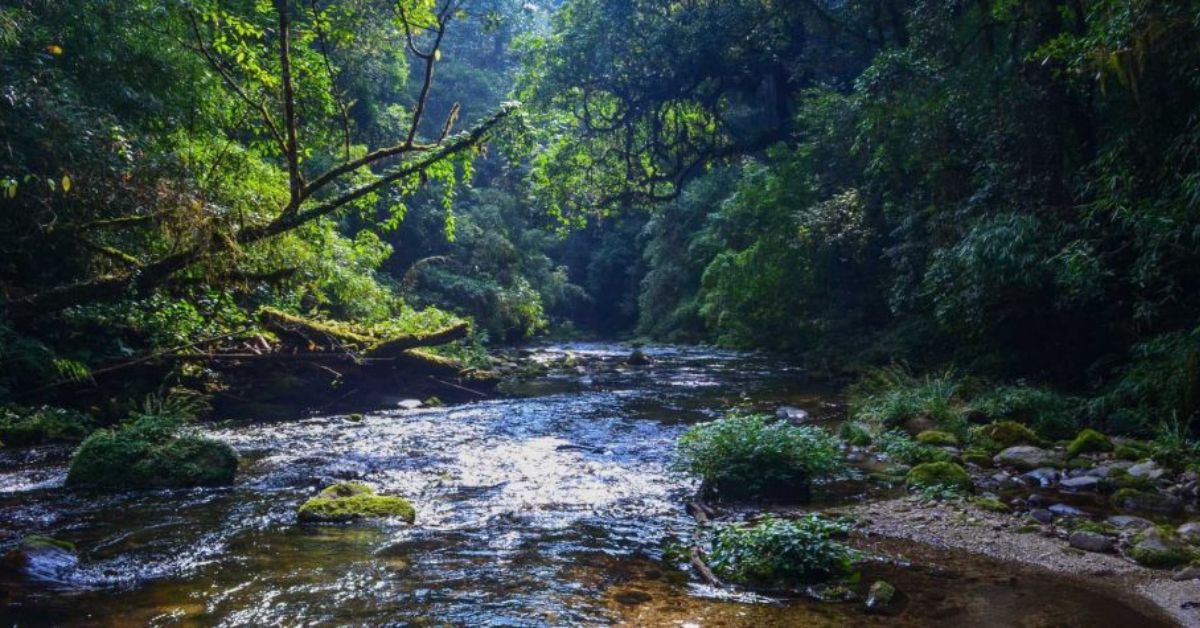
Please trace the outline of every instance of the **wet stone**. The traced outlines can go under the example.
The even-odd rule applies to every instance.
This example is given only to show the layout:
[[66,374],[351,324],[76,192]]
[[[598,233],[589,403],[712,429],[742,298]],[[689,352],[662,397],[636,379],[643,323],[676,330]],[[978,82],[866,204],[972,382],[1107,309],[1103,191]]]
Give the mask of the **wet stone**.
[[1099,478],[1095,476],[1087,475],[1065,479],[1060,482],[1060,486],[1064,489],[1077,492],[1088,492],[1095,491],[1099,484]]
[[1144,478],[1152,480],[1156,480],[1162,477],[1165,472],[1156,462],[1149,460],[1134,465],[1126,469],[1130,476]]
[[1081,517],[1086,516],[1086,513],[1078,508],[1067,504],[1057,503],[1049,506],[1048,510],[1057,516],[1068,517]]
[[1200,545],[1200,521],[1192,521],[1179,526],[1176,531],[1180,538],[1191,544]]
[[1128,515],[1114,515],[1105,519],[1105,523],[1122,530],[1140,530],[1153,525],[1153,523],[1145,518]]
[[809,418],[809,413],[802,409],[790,406],[780,406],[776,412],[776,417],[781,420],[787,421],[793,423],[801,423],[806,422]]
[[1061,474],[1055,469],[1047,467],[1043,467],[1027,472],[1021,476],[1028,482],[1044,488],[1052,486],[1058,482]]
[[1053,520],[1053,513],[1049,510],[1041,508],[1036,508],[1029,511],[1029,516],[1040,523],[1047,524]]
[[1114,539],[1099,533],[1081,530],[1073,532],[1069,538],[1069,546],[1091,552],[1104,553],[1112,551],[1114,544]]
[[1022,471],[1030,471],[1044,467],[1062,467],[1064,462],[1061,456],[1053,452],[1035,446],[1015,446],[1003,450],[994,457],[994,461],[997,465],[1010,466]]

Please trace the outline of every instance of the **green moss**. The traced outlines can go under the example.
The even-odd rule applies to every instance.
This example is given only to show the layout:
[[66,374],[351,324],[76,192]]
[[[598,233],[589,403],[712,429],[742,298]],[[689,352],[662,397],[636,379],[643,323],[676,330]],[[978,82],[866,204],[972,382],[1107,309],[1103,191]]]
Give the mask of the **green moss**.
[[1011,510],[1008,505],[998,499],[990,497],[975,497],[970,500],[972,504],[981,509],[989,512],[1000,513],[1007,513]]
[[[1153,568],[1173,568],[1188,564],[1197,558],[1197,553],[1186,546],[1176,536],[1174,530],[1167,526],[1157,526],[1146,529],[1134,537],[1127,550],[1127,555],[1142,566]],[[1144,542],[1150,538],[1152,542]]]
[[959,442],[958,438],[952,434],[947,432],[935,430],[928,430],[918,434],[916,438],[918,442],[929,445],[938,446],[957,446]]
[[1013,421],[1005,420],[982,426],[973,431],[973,444],[999,450],[1022,444],[1038,445],[1042,443],[1033,431],[1023,424]]
[[873,437],[868,427],[864,423],[853,421],[844,422],[839,430],[839,436],[850,445],[863,447],[868,446],[873,442]]
[[962,453],[962,459],[964,463],[970,463],[985,468],[989,468],[993,466],[993,454],[986,449],[978,448],[971,448]]
[[79,412],[59,408],[43,407],[35,410],[12,408],[0,408],[0,442],[7,446],[20,447],[37,445],[54,442],[80,442],[95,428],[89,416]]
[[1106,489],[1110,491],[1124,489],[1150,490],[1154,488],[1153,481],[1145,477],[1135,476],[1131,475],[1124,469],[1113,469],[1108,476],[1101,480],[1101,485]]
[[1169,496],[1157,492],[1140,490],[1131,488],[1125,488],[1117,491],[1111,496],[1111,503],[1119,509],[1130,511],[1161,513],[1169,513],[1179,510],[1179,504]]
[[1073,531],[1083,531],[1109,535],[1114,535],[1119,532],[1115,527],[1107,523],[1088,520],[1073,520],[1076,522],[1071,529]]
[[226,443],[181,432],[178,425],[162,421],[157,417],[141,417],[133,423],[117,430],[102,430],[94,433],[84,441],[73,457],[66,480],[68,486],[107,490],[224,485],[232,483],[239,463],[235,453]]
[[397,517],[411,523],[415,520],[415,510],[409,501],[401,497],[377,495],[371,487],[361,483],[339,483],[326,488],[317,496],[310,499],[300,506],[298,513],[299,520],[306,522],[340,522],[363,518]]
[[910,470],[906,479],[908,486],[915,488],[941,488],[969,492],[973,486],[970,477],[962,467],[952,462],[932,462],[917,465]]
[[1114,447],[1111,441],[1103,434],[1095,430],[1089,428],[1081,431],[1071,443],[1067,446],[1067,453],[1069,457],[1074,457],[1084,453],[1101,452],[1106,452],[1113,451]]
[[75,552],[76,548],[73,543],[45,536],[35,535],[32,535],[22,538],[18,545],[25,548],[38,548],[45,547],[59,549],[71,552]]
[[1114,454],[1119,459],[1131,461],[1140,461],[1151,457],[1154,453],[1152,447],[1147,444],[1135,441],[1127,441],[1115,447]]

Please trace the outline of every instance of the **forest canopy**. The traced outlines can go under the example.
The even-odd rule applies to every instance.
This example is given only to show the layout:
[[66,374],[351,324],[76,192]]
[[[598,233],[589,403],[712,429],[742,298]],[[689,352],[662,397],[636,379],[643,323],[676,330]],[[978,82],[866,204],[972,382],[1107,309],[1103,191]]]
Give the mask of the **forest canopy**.
[[491,0],[19,1],[0,8],[0,187],[1,385],[5,393],[81,380],[114,362],[254,327],[261,306],[348,324],[431,331],[456,320],[473,321],[470,346],[520,341],[543,333],[620,335],[801,353],[811,364],[837,368],[902,361],[920,368],[950,363],[998,381],[1032,380],[1085,396],[1092,416],[1138,431],[1168,420],[1189,424],[1200,410],[1200,118],[1200,3],[1092,0],[730,1],[567,0],[542,4]]

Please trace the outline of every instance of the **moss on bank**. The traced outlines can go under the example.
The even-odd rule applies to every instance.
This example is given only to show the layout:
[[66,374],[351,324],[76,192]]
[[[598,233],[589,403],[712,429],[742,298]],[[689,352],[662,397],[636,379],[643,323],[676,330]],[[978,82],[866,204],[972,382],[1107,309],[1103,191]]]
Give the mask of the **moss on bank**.
[[89,416],[76,411],[45,406],[37,409],[27,409],[11,407],[0,408],[0,443],[5,446],[20,447],[31,446],[55,442],[80,442],[95,428]]

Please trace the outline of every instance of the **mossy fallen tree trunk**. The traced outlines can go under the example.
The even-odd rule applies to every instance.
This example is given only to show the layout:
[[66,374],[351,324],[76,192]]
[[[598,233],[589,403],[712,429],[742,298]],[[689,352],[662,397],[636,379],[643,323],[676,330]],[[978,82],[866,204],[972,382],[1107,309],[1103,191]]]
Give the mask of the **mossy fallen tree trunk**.
[[402,336],[377,343],[369,348],[364,354],[366,358],[388,358],[400,356],[412,349],[447,344],[467,337],[469,329],[468,324],[464,322],[435,332]]

